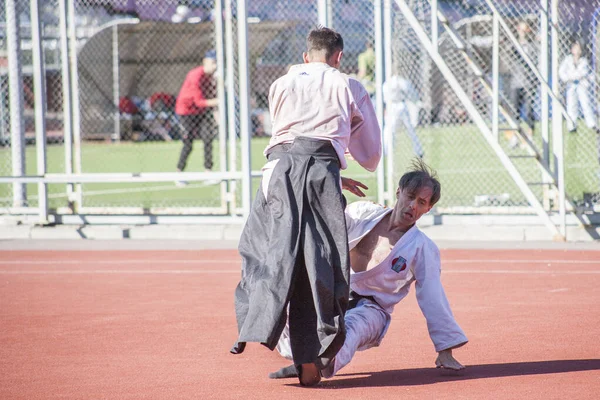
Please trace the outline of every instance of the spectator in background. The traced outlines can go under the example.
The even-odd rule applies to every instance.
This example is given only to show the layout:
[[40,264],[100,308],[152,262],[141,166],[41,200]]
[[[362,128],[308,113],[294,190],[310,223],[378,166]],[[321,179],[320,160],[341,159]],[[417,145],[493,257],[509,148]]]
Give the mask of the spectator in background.
[[358,72],[357,76],[371,97],[375,94],[375,71],[376,63],[375,54],[374,50],[373,45],[370,41],[366,41],[366,50],[358,55]]
[[[210,50],[205,53],[202,66],[197,67],[188,72],[176,101],[175,112],[179,117],[183,131],[182,137],[183,145],[177,167],[177,171],[181,172],[185,169],[188,158],[193,148],[193,142],[196,137],[204,141],[204,166],[207,171],[211,171],[213,167],[212,142],[216,136],[216,120],[213,114],[218,104],[214,75],[217,69],[216,54],[215,50]],[[187,181],[176,181],[177,186],[187,186]]]
[[214,0],[179,0],[177,8],[171,18],[172,23],[188,22],[189,23],[199,23],[197,22],[212,20],[212,13],[214,6]]
[[[521,121],[521,111],[524,107],[525,120],[530,130],[529,135],[532,136],[534,125],[534,102],[536,91],[536,85],[535,75],[518,50],[513,46],[512,42],[508,42],[501,37],[502,49],[507,49],[509,53],[507,58],[501,51],[499,62],[499,90],[507,94],[517,121]],[[527,21],[520,21],[517,25],[517,40],[527,56],[537,65],[537,50],[530,26]],[[488,50],[493,47],[493,35],[473,36],[469,42],[475,47]],[[511,148],[515,148],[520,143],[514,131],[507,130],[505,134]]]
[[384,139],[386,152],[391,151],[394,145],[394,137],[401,121],[404,125],[408,135],[411,140],[414,152],[419,158],[423,158],[424,152],[415,129],[419,122],[419,114],[421,106],[418,94],[412,83],[406,79],[399,76],[393,76],[383,84],[383,96],[386,107],[384,122]]
[[[533,132],[534,126],[534,104],[536,88],[536,79],[532,70],[518,51],[514,49],[513,57],[514,59],[514,64],[511,82],[511,102],[515,109],[517,121],[521,121],[521,110],[524,109],[525,121],[530,129],[530,136]],[[531,29],[527,21],[520,21],[517,26],[517,39],[525,54],[537,65],[537,56],[538,50],[536,47]]]
[[177,125],[178,125],[176,115],[174,114],[175,96],[162,92],[156,92],[149,97],[147,111],[144,116],[144,120],[141,125],[144,129],[142,136],[137,140],[154,139],[159,137],[166,141],[172,141],[172,136]]
[[597,130],[596,119],[590,95],[591,85],[590,69],[588,60],[582,56],[582,45],[578,40],[574,40],[571,46],[571,54],[566,57],[561,63],[559,69],[559,77],[566,85],[566,100],[567,112],[572,121],[567,120],[567,128],[571,133],[576,131],[576,124],[579,114],[579,106],[581,106],[586,125],[591,129]]

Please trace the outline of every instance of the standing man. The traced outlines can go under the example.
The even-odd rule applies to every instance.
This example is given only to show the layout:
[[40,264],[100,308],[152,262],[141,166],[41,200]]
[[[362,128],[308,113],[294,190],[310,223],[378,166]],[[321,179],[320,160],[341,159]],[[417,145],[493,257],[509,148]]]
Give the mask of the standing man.
[[[438,355],[435,361],[436,367],[457,370],[465,368],[453,357],[452,350],[464,345],[469,341],[453,316],[441,282],[441,267],[439,249],[415,224],[423,214],[427,213],[440,198],[441,186],[434,173],[419,159],[413,164],[413,168],[401,177],[397,191],[397,202],[392,209],[370,202],[354,202],[346,208],[346,222],[349,240],[351,267],[351,305],[345,315],[346,339],[343,346],[329,366],[321,372],[323,377],[330,378],[351,361],[356,352],[378,346],[385,335],[389,326],[394,308],[408,293],[411,285],[415,283],[417,301],[426,321],[429,334]],[[277,346],[278,351],[286,358],[290,358],[290,343],[286,328]],[[289,366],[269,375],[274,379],[297,376],[296,366]]]
[[[534,107],[535,103],[536,85],[537,81],[533,72],[522,57],[519,52],[513,50],[514,67],[513,74],[511,81],[511,101],[515,109],[517,121],[521,121],[521,109],[524,109],[525,120],[530,130],[530,137],[533,133],[535,121]],[[537,60],[538,48],[535,43],[533,34],[527,21],[520,21],[517,26],[517,31],[518,41],[523,50],[536,66]],[[511,143],[514,144],[515,140]]]
[[357,76],[368,92],[370,96],[374,96],[376,87],[375,86],[375,74],[376,62],[375,53],[372,42],[367,40],[365,51],[359,54],[357,59],[358,63],[358,72]]
[[273,351],[286,324],[286,310],[289,303],[289,327],[293,360],[299,371],[300,384],[307,386],[317,385],[321,378],[320,370],[326,368],[344,342],[345,334],[343,317],[348,305],[349,291],[349,260],[342,188],[361,196],[360,183],[340,177],[340,170],[346,168],[346,150],[362,166],[371,172],[375,170],[381,157],[380,128],[368,93],[359,81],[338,71],[343,53],[343,40],[340,34],[328,28],[316,28],[307,37],[307,52],[303,53],[304,64],[292,66],[286,75],[275,81],[270,88],[269,105],[272,124],[272,138],[265,151],[268,161],[263,168],[263,178],[239,244],[239,250],[242,257],[242,277],[235,293],[235,305],[239,334],[238,341],[230,352],[237,354],[244,350],[245,342],[260,342]]
[[[177,166],[177,171],[181,172],[185,169],[189,155],[192,151],[194,139],[199,138],[204,142],[204,166],[207,171],[211,171],[213,166],[212,143],[217,134],[216,125],[216,120],[213,113],[218,105],[216,86],[214,77],[217,67],[215,50],[210,50],[205,53],[202,65],[189,71],[183,83],[176,101],[175,112],[179,117],[183,130],[183,145]],[[176,181],[177,186],[187,186],[187,181]]]
[[394,141],[394,137],[398,128],[400,121],[404,124],[407,133],[412,143],[414,153],[418,158],[423,158],[424,152],[415,129],[419,122],[420,103],[418,93],[410,81],[399,76],[394,75],[383,84],[383,98],[386,105],[386,109],[384,121],[384,133],[386,154],[393,155]]

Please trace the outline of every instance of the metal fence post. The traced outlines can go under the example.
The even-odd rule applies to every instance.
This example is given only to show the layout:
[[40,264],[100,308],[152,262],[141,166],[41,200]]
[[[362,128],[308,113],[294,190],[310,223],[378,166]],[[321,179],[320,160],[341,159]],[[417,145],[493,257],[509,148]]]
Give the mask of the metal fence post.
[[114,130],[113,136],[111,139],[118,142],[121,140],[120,125],[120,113],[118,108],[120,95],[119,58],[119,36],[118,32],[119,26],[115,24],[112,28],[112,60],[113,90],[113,104],[116,106],[113,112]]
[[[74,172],[78,174],[82,173],[81,134],[81,123],[78,76],[77,53],[76,20],[75,22],[75,0],[70,0],[68,4],[68,25],[70,48],[69,54],[70,56],[71,85],[72,117],[72,123],[74,147]],[[82,206],[82,191],[81,184],[76,184],[75,197],[74,202],[76,208]]]
[[[541,4],[540,13],[540,59],[539,66],[542,77],[547,81],[549,80],[549,66],[548,13],[548,0],[540,0]],[[549,122],[550,118],[550,113],[549,111],[550,105],[548,93],[548,89],[546,85],[541,85],[541,90],[540,94],[541,100],[541,126],[542,148],[542,162],[550,171],[549,147],[550,126]],[[546,184],[543,188],[543,202],[545,209],[551,210],[550,198],[553,191]],[[542,180],[549,183],[549,179],[543,175]]]
[[252,199],[251,156],[251,131],[250,118],[249,73],[248,38],[247,15],[246,0],[239,0],[238,5],[238,47],[240,107],[240,121],[242,169],[242,198],[243,214],[246,219],[249,216]]
[[[384,69],[384,81],[388,81],[392,75],[392,10],[393,4],[391,0],[384,0],[383,15],[383,21]],[[389,205],[393,204],[393,195],[395,188],[393,163],[394,157],[394,149],[392,148],[387,150],[386,160],[385,158],[386,167],[385,176],[386,180],[385,197],[386,204]],[[381,128],[385,128],[383,124]]]
[[[225,65],[223,29],[223,0],[215,0],[215,16],[214,21],[217,64],[217,94],[219,102],[218,107],[218,125],[220,172],[227,172],[227,117],[226,108],[225,85]],[[225,209],[230,204],[228,196],[228,189],[229,183],[225,181],[221,183],[221,199],[222,205]],[[228,214],[232,214],[233,210],[229,209]]]
[[[230,172],[236,172],[237,168],[237,136],[236,117],[235,72],[233,23],[233,17],[232,0],[226,0],[225,5],[225,29],[226,73],[227,111],[229,147],[228,167]],[[236,211],[236,203],[237,181],[229,181],[229,189],[230,211],[233,215]]]
[[[24,128],[24,118],[23,109],[24,105],[23,92],[23,84],[21,60],[20,37],[17,7],[17,2],[14,0],[6,0],[6,9],[8,64],[10,118],[11,140],[12,170],[13,176],[25,176],[25,151]],[[13,183],[13,207],[20,207],[26,206],[26,185],[23,183]]]
[[[374,31],[376,62],[375,80],[376,88],[376,97],[375,106],[380,128],[383,128],[384,114],[383,92],[384,68],[384,52],[383,29],[383,0],[374,0]],[[384,157],[377,167],[377,202],[384,205],[385,197],[385,168],[384,160],[386,156]],[[383,139],[383,129],[381,130],[382,142],[385,146]],[[385,149],[388,151],[392,149]]]
[[[73,150],[72,146],[73,142],[72,107],[72,99],[71,78],[67,19],[68,19],[67,0],[59,0],[59,19],[60,41],[61,67],[61,77],[63,108],[63,140],[65,151],[65,174],[73,174]],[[70,183],[66,185],[68,202],[72,202],[73,194],[74,185]]]
[[[32,35],[33,74],[34,82],[35,114],[36,146],[37,160],[37,174],[43,177],[46,173],[46,99],[45,77],[40,16],[39,13],[39,0],[30,0]],[[48,203],[47,184],[39,182],[38,185],[38,198],[39,222],[43,224],[48,222]]]
[[493,13],[493,24],[492,63],[492,132],[497,142],[499,139],[499,88],[499,42],[500,38],[499,23],[499,17],[497,13]]
[[332,9],[331,0],[319,0],[317,5],[318,9],[318,21],[319,25],[332,28]]
[[551,63],[552,69],[552,89],[554,93],[552,101],[552,125],[553,147],[556,180],[558,189],[559,215],[560,232],[563,238],[566,239],[566,204],[564,158],[564,150],[562,124],[562,114],[560,111],[560,105],[557,97],[559,93],[559,81],[558,77],[559,61],[558,57],[559,51],[559,41],[557,28],[559,23],[558,6],[558,0],[551,0],[552,33],[551,37],[552,43],[552,59]]

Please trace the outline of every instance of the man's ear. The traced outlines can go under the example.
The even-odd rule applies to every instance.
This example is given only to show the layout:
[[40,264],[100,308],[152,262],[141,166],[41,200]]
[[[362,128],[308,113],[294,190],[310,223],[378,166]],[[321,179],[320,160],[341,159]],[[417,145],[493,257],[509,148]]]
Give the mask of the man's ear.
[[310,62],[309,57],[309,56],[308,52],[303,52],[303,59],[304,63],[308,63]]
[[336,54],[338,55],[334,55],[335,57],[336,64],[338,67],[338,69],[341,64],[342,57],[343,55],[343,51],[338,51],[340,52]]

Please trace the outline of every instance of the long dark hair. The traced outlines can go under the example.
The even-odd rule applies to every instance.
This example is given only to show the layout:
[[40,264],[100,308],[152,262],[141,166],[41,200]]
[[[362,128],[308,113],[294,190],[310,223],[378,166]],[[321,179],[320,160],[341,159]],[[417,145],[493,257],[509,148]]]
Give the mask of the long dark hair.
[[437,173],[426,164],[422,159],[418,158],[413,160],[409,169],[409,171],[402,176],[399,182],[399,187],[402,191],[406,190],[410,193],[414,193],[421,188],[425,186],[428,186],[432,188],[432,194],[430,200],[430,205],[433,206],[439,201],[441,194],[441,185],[437,177]]

